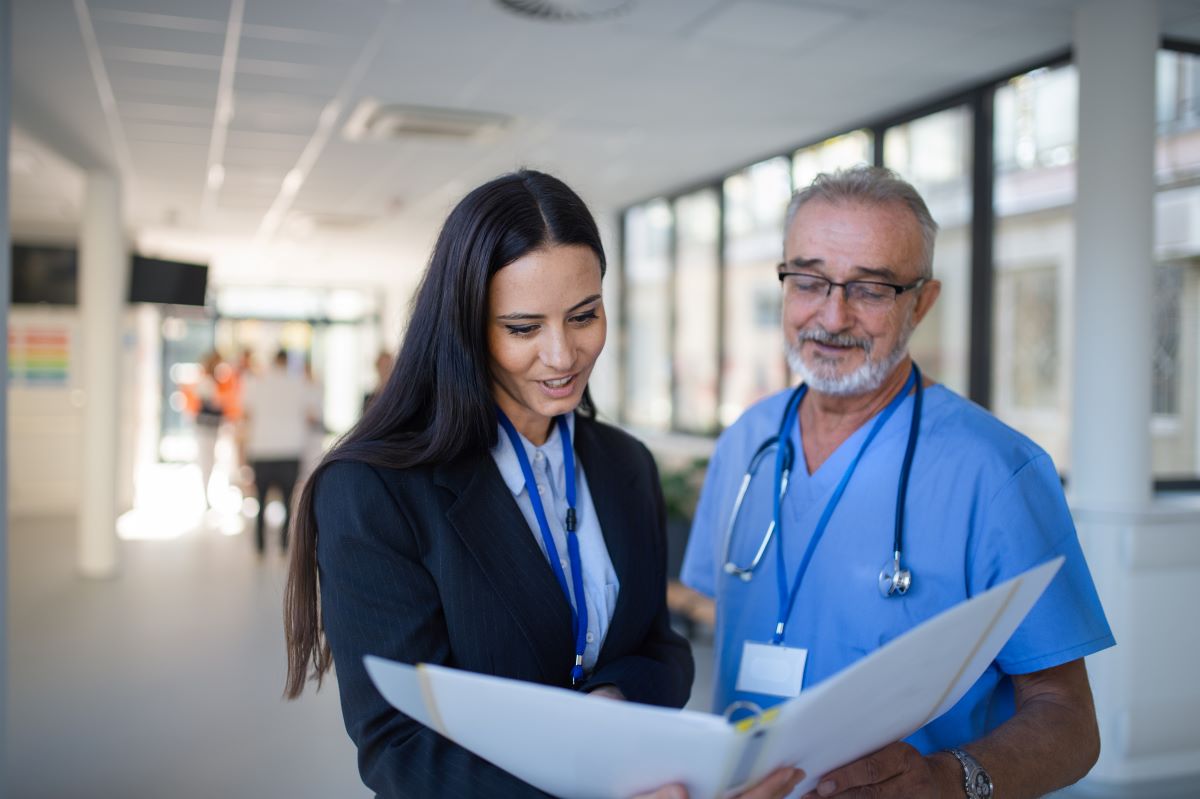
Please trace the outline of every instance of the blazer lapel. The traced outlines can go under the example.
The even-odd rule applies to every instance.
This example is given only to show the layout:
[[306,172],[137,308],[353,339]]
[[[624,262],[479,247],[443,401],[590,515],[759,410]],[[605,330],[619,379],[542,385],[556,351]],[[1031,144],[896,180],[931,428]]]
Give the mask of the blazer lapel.
[[458,495],[447,515],[449,521],[523,631],[540,664],[545,680],[553,684],[565,682],[573,656],[571,609],[544,555],[533,538],[526,521],[490,455],[466,456],[436,468],[434,481]]

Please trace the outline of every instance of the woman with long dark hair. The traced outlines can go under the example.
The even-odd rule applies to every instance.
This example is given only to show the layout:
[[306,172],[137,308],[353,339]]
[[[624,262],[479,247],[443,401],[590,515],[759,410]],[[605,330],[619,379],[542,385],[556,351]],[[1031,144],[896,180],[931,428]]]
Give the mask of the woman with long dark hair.
[[294,523],[292,556],[285,598],[289,699],[336,664],[345,726],[358,747],[362,780],[382,796],[526,796],[540,792],[391,708],[370,683],[361,659],[367,653],[407,662],[428,662],[663,706],[682,707],[689,695],[694,669],[688,643],[669,629],[666,602],[664,507],[654,462],[644,445],[596,419],[586,383],[607,335],[601,286],[606,261],[595,222],[579,197],[560,181],[541,172],[521,171],[491,181],[468,194],[450,214],[438,238],[392,374],[355,428],[324,458],[302,493]]

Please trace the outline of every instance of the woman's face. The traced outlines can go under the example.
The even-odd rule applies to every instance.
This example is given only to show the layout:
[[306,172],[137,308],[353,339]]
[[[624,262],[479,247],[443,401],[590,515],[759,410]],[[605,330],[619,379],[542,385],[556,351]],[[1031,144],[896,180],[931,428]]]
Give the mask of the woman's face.
[[529,253],[497,271],[490,281],[488,340],[489,358],[495,400],[517,429],[532,442],[540,445],[547,438],[551,418],[571,411],[579,404],[596,360],[605,343],[607,326],[601,292],[601,271],[598,257],[590,248],[580,245],[552,245]]

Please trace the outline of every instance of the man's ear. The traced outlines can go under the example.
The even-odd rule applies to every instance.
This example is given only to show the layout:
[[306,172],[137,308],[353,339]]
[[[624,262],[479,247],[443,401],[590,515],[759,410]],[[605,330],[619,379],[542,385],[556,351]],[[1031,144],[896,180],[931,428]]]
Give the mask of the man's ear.
[[940,281],[935,279],[931,279],[919,289],[913,319],[913,324],[915,325],[920,323],[924,317],[935,304],[940,294],[942,286]]

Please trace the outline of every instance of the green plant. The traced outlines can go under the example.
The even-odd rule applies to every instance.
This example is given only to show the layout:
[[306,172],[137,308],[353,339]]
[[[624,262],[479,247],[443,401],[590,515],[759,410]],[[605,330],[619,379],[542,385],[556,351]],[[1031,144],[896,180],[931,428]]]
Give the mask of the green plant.
[[693,517],[708,465],[710,459],[701,457],[693,459],[680,466],[661,469],[660,480],[667,513],[669,518],[683,521],[689,524]]

